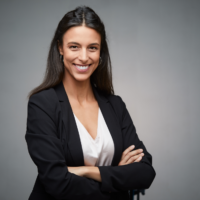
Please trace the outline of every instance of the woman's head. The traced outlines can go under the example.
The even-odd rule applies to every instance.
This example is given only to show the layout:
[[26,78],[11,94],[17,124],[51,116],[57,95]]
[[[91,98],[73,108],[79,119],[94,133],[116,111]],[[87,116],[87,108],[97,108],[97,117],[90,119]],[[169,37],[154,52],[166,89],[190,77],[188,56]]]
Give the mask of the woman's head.
[[[109,52],[106,39],[106,35],[104,25],[97,14],[90,8],[85,6],[80,6],[64,15],[64,16],[59,23],[55,32],[50,48],[48,56],[46,72],[43,83],[36,88],[30,92],[29,97],[30,96],[40,91],[54,86],[60,83],[64,77],[65,67],[70,67],[68,62],[72,57],[71,64],[83,64],[85,61],[87,65],[93,63],[93,69],[90,78],[91,83],[93,84],[102,91],[107,94],[114,94],[112,82],[112,77],[111,64]],[[98,50],[93,50],[99,45],[89,45],[89,41],[84,43],[83,36],[79,43],[82,44],[70,45],[73,46],[82,45],[82,51],[79,56],[75,52],[79,52],[72,48],[78,48],[76,47],[71,47],[70,49],[73,55],[69,60],[69,53],[63,44],[68,40],[66,36],[69,35],[73,36],[73,33],[77,33],[75,39],[86,34],[92,34],[94,37],[95,43],[100,43]],[[84,49],[85,51],[87,46],[89,53],[84,53]],[[99,64],[99,59],[101,56],[101,61]],[[92,48],[94,53],[92,55]],[[83,57],[88,57],[88,61],[86,58]],[[93,55],[93,57],[90,56]]]
[[100,57],[101,41],[101,37],[99,33],[95,30],[91,28],[89,28],[84,25],[80,26],[76,26],[69,29],[65,32],[62,38],[62,44],[58,44],[61,57],[63,61],[64,66],[65,70],[65,75],[64,80],[68,84],[75,80],[79,82],[81,85],[85,80],[86,82],[90,81],[90,78],[94,71],[95,71],[99,64]]

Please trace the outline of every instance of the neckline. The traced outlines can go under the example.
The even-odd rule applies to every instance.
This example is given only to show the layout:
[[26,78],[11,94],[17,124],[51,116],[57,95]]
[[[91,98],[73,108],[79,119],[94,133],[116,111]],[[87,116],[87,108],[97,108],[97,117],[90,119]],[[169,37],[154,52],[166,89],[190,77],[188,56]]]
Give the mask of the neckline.
[[90,138],[91,140],[95,142],[99,136],[98,137],[99,133],[99,129],[100,117],[100,108],[99,106],[98,112],[97,127],[97,133],[95,139],[92,138],[92,137],[85,127],[76,116],[73,112],[73,114],[75,118],[75,120],[76,118],[79,123],[80,125],[81,123],[81,125],[87,133],[87,134]]

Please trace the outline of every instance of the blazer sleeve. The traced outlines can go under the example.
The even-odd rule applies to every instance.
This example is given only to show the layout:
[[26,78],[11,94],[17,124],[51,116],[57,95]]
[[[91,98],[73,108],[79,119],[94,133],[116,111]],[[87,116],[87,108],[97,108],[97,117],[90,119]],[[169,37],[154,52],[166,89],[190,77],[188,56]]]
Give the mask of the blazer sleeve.
[[140,162],[137,162],[126,165],[120,166],[99,166],[102,181],[101,184],[102,191],[107,191],[116,192],[120,190],[122,191],[134,189],[145,189],[149,188],[152,183],[154,179],[156,174],[154,169],[152,166],[152,156],[148,152],[145,147],[142,141],[139,140],[136,130],[125,104],[122,100],[120,96],[117,97],[120,103],[120,113],[121,129],[123,136],[123,147],[124,147],[123,151],[131,145],[135,145],[134,150],[139,149],[143,149],[144,156]]
[[57,135],[57,128],[55,120],[55,115],[57,108],[55,107],[56,103],[52,101],[53,97],[48,97],[42,93],[34,94],[29,100],[28,105],[27,128],[26,132],[25,137],[27,144],[29,153],[33,161],[36,165],[38,170],[39,178],[44,186],[47,193],[48,193],[56,199],[80,200],[84,199],[91,200],[95,199],[100,200],[104,199],[107,200],[110,198],[110,194],[107,192],[102,192],[101,190],[100,183],[94,180],[79,176],[69,172],[67,168],[64,156],[64,153],[61,142]]

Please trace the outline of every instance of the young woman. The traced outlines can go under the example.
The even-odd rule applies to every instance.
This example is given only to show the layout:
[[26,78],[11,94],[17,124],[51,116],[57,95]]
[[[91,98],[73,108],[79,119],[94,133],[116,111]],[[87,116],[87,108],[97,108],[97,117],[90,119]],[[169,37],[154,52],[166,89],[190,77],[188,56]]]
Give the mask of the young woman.
[[81,6],[69,12],[63,17],[59,23],[50,47],[45,78],[42,84],[30,92],[28,106],[27,129],[25,137],[28,147],[29,153],[38,170],[38,175],[32,192],[28,200],[56,200],[60,199],[67,200],[90,200],[129,199],[128,191],[134,189],[144,189],[149,188],[155,176],[155,172],[152,166],[152,158],[138,137],[131,118],[121,97],[114,94],[112,79],[111,64],[104,26],[97,14],[89,7]]

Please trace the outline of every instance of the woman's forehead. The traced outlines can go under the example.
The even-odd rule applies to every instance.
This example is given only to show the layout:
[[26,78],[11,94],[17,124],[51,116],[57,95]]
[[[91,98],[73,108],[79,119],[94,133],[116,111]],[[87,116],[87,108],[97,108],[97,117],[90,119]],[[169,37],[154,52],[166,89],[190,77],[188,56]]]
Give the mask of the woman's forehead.
[[98,43],[100,46],[101,41],[101,37],[99,33],[95,30],[91,28],[84,26],[75,26],[77,27],[73,27],[67,30],[63,37],[63,41],[66,43],[74,42],[81,43]]

